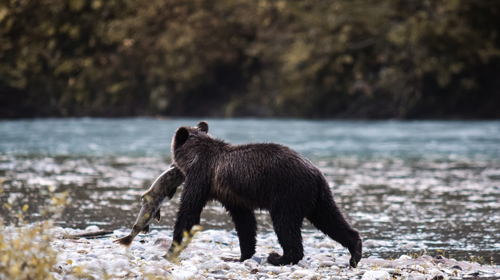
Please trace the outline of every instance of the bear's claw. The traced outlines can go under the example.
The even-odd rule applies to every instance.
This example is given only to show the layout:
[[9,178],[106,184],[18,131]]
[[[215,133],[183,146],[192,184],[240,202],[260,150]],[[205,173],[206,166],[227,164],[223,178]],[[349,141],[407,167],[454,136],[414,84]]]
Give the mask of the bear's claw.
[[282,257],[277,253],[275,252],[271,252],[273,253],[270,253],[267,260],[270,264],[275,265],[280,265]]
[[292,264],[292,265],[296,264],[302,259],[303,255],[299,258],[300,257],[296,257],[295,260],[293,258],[289,258],[285,256],[281,256],[276,252],[271,252],[268,257],[267,260],[270,264],[277,266],[284,265],[288,265]]

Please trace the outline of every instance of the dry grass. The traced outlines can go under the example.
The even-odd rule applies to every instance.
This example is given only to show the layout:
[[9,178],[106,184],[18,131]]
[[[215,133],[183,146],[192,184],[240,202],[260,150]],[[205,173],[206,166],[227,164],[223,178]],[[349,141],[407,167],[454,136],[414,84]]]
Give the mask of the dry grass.
[[190,231],[191,232],[184,231],[184,236],[180,245],[177,242],[173,241],[174,249],[172,252],[167,252],[166,257],[170,262],[175,263],[179,262],[179,256],[182,251],[187,247],[196,233],[202,230],[202,227],[198,225],[194,225]]
[[[59,214],[68,202],[67,197],[68,193],[54,193],[54,188],[48,188],[51,195],[51,203],[41,212],[47,216],[47,221],[39,223],[29,224],[23,220],[23,215],[28,209],[27,205],[19,205],[14,201],[10,201],[4,205],[16,219],[16,224],[13,226],[6,226],[0,217],[0,279],[54,279],[52,268],[56,263],[56,252],[52,249],[51,242],[53,239],[50,230],[53,226],[50,218]],[[0,180],[0,195],[3,191],[2,184]]]
[[[41,211],[41,215],[45,216],[47,221],[29,224],[23,219],[24,215],[28,209],[28,206],[19,204],[18,201],[10,200],[1,207],[8,209],[13,222],[11,225],[6,225],[0,216],[0,280],[5,279],[59,279],[65,274],[82,279],[95,279],[95,274],[90,273],[85,266],[75,266],[69,271],[63,272],[54,268],[57,263],[57,252],[53,249],[52,244],[55,238],[52,234],[53,224],[51,220],[60,215],[65,206],[70,202],[67,192],[59,193],[55,193],[55,188],[50,187],[42,192],[48,191],[50,195],[51,199],[50,203]],[[181,244],[174,244],[175,250],[168,255],[170,262],[179,262],[179,255],[183,250],[191,241],[196,232],[200,231],[202,227],[196,226],[189,232],[185,232]],[[118,275],[114,275],[104,268],[99,274],[99,278],[108,279],[117,277],[122,278],[122,274],[129,275],[137,275],[131,272],[123,271]],[[168,275],[164,275],[160,277],[146,273],[140,268],[140,279],[173,279]],[[2,181],[0,178],[0,195],[3,191],[2,186]],[[68,264],[71,264],[71,260],[68,260]]]
[[12,228],[8,228],[0,224],[0,279],[54,279],[51,271],[56,262],[56,253],[52,248],[50,243],[52,239],[48,230],[52,227],[51,222],[47,221],[39,224]]

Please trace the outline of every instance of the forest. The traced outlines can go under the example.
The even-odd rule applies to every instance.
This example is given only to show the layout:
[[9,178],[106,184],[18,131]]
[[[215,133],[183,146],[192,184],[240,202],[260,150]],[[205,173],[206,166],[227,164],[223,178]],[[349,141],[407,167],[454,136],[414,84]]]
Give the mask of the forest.
[[374,119],[500,119],[500,0],[298,0],[294,1],[266,0],[148,0],[2,0],[0,4],[0,118],[71,117],[179,116]]

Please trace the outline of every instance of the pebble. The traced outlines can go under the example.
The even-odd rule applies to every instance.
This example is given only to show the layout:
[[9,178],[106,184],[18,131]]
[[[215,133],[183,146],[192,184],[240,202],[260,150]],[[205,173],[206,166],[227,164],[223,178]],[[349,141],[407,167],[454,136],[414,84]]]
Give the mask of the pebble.
[[422,275],[408,275],[408,278],[406,279],[411,280],[425,280],[425,277]]
[[314,274],[314,272],[307,270],[296,270],[292,273],[296,276],[308,276]]
[[219,264],[215,265],[214,269],[217,270],[229,270],[232,268],[229,266],[230,265],[224,262],[220,262],[222,263],[217,263]]
[[385,271],[368,271],[364,273],[361,279],[364,280],[381,280],[390,279],[390,275],[389,272]]
[[413,258],[408,255],[402,255],[398,258],[401,260],[409,260]]
[[325,248],[332,249],[336,247],[336,244],[332,242],[320,242],[318,243],[317,243],[315,247],[318,248],[323,248],[321,247]]
[[[443,258],[438,259],[423,255],[416,259],[408,255],[402,255],[396,260],[385,260],[375,256],[369,256],[369,249],[365,253],[357,269],[350,268],[348,263],[350,256],[341,246],[330,240],[326,241],[319,239],[314,235],[303,234],[305,257],[296,265],[273,266],[267,263],[267,255],[272,251],[282,252],[276,242],[275,236],[269,233],[257,235],[258,243],[256,255],[242,263],[238,261],[240,255],[237,236],[232,232],[221,230],[210,230],[199,233],[194,237],[192,242],[181,255],[181,263],[171,263],[162,257],[168,248],[163,243],[170,245],[171,231],[156,230],[143,239],[144,243],[134,241],[130,247],[126,248],[112,242],[116,236],[124,236],[129,232],[119,230],[111,237],[84,240],[54,239],[52,245],[57,254],[57,263],[53,268],[54,279],[73,279],[76,266],[82,267],[82,273],[87,273],[97,280],[111,275],[113,279],[129,277],[143,279],[146,275],[163,279],[184,279],[188,280],[211,279],[282,279],[300,279],[317,280],[322,279],[341,280],[350,279],[373,280],[382,280],[394,278],[413,280],[432,280],[486,277],[494,278],[500,276],[500,267],[491,265],[483,265]],[[70,234],[81,233],[83,230],[63,229]],[[321,248],[328,249],[328,253],[322,252]],[[63,230],[60,228],[55,228],[55,232]]]
[[483,269],[478,269],[478,272],[486,274],[495,274],[495,272],[491,270]]
[[342,262],[336,262],[335,265],[339,267],[345,268],[349,267],[349,263],[346,261]]
[[314,266],[311,266],[311,263],[310,263],[303,259],[304,260],[299,261],[298,265],[303,268],[308,269],[308,268],[312,268]]
[[196,271],[185,270],[181,271],[177,270],[172,272],[172,276],[176,277],[175,278],[175,279],[184,280],[189,280],[194,279]]
[[276,274],[277,275],[283,272],[281,267],[277,266],[266,266],[262,271],[264,272]]
[[462,270],[461,266],[458,265],[454,265],[450,267],[450,269],[455,270]]
[[250,260],[246,260],[242,263],[253,273],[254,273],[258,272],[258,268],[259,264],[254,260],[252,259],[248,259]]
[[330,267],[334,266],[335,263],[332,261],[323,261],[320,263],[320,267]]
[[85,228],[85,231],[91,232],[94,231],[98,231],[100,230],[98,226],[92,225],[94,226],[87,226],[89,227]]
[[263,258],[255,256],[254,255],[251,259],[255,261],[255,262],[259,264],[263,264],[266,260]]
[[145,249],[145,248],[141,243],[135,242],[131,245],[130,250],[132,251],[137,250],[144,251]]

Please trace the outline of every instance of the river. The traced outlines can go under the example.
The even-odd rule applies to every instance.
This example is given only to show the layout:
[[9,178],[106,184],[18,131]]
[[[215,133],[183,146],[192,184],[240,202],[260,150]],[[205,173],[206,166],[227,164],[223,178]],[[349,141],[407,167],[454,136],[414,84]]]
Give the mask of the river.
[[[359,230],[365,241],[365,257],[372,255],[388,258],[398,256],[403,253],[418,254],[424,251],[430,254],[441,254],[461,260],[474,260],[485,263],[500,264],[500,121],[320,121],[312,120],[208,119],[210,134],[232,143],[273,142],[286,144],[311,160],[322,170],[331,186],[337,203],[353,226]],[[92,225],[110,229],[131,227],[140,209],[140,197],[158,175],[170,165],[170,140],[178,127],[185,125],[195,126],[200,119],[183,119],[161,120],[146,118],[114,119],[79,118],[67,119],[0,120],[0,178],[3,182],[0,204],[11,203],[14,209],[9,212],[5,206],[0,209],[0,214],[6,223],[15,222],[11,215],[25,204],[30,206],[23,217],[29,222],[45,219],[39,212],[50,202],[49,190],[59,193],[67,190],[72,201],[55,220],[62,227],[83,228]],[[202,214],[201,225],[206,229],[234,229],[230,218],[218,203],[209,203]],[[179,192],[172,201],[165,202],[162,208],[162,223],[153,223],[152,229],[172,229],[179,200]],[[267,212],[257,211],[260,232],[272,231],[271,221]],[[303,233],[325,238],[322,234],[305,221]]]

